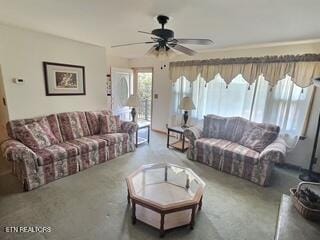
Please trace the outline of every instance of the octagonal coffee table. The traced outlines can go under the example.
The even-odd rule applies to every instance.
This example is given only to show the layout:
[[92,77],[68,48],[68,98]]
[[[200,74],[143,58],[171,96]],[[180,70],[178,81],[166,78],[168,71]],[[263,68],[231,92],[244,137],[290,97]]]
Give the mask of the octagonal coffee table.
[[167,163],[154,164],[144,165],[128,176],[126,179],[128,190],[128,204],[132,203],[132,223],[136,224],[136,219],[160,230],[160,236],[163,237],[166,230],[172,229],[177,227],[188,226],[193,230],[195,214],[202,206],[202,200],[205,184],[191,169]]

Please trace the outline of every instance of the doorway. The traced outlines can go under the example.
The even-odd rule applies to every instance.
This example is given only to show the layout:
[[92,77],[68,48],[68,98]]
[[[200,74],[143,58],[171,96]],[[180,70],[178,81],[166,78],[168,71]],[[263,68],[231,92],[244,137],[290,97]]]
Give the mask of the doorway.
[[112,88],[112,100],[111,104],[112,108],[112,111],[114,115],[119,115],[121,120],[130,120],[130,109],[127,105],[127,101],[130,95],[133,94],[133,70],[131,69],[119,68],[113,68],[112,66],[111,70]]
[[137,68],[139,69],[135,69],[136,76],[137,82],[136,80],[137,88],[137,95],[139,99],[138,114],[138,121],[147,122],[151,123],[152,125],[152,107],[153,85],[153,69],[151,68],[143,68],[141,69]]

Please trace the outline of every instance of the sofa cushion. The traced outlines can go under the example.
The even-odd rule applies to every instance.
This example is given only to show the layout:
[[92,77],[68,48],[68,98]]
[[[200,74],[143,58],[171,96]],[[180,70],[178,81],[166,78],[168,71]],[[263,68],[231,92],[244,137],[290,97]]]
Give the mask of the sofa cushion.
[[100,134],[102,134],[115,133],[120,132],[121,128],[120,118],[119,116],[105,115],[100,115],[99,120],[100,118]]
[[226,122],[226,118],[224,118],[217,116],[211,115],[207,115],[209,116],[204,116],[203,133],[204,137],[207,138],[222,138],[222,134],[223,135]]
[[19,140],[24,144],[33,150],[43,149],[44,148],[52,145],[58,143],[58,141],[52,132],[49,124],[47,120],[47,119],[44,118],[40,120],[40,121],[27,124],[16,129],[15,132],[17,139]]
[[243,118],[239,117],[228,117],[226,121],[224,132],[222,138],[233,142],[237,142],[241,139],[245,129],[249,121]]
[[195,144],[197,148],[199,154],[207,152],[219,154],[222,154],[223,150],[229,145],[233,143],[232,142],[225,140],[221,139],[209,138],[200,138],[195,141]]
[[244,133],[242,138],[240,139],[239,144],[249,148],[258,152],[261,152],[277,138],[278,134],[278,132],[270,131],[265,129],[258,126],[256,126],[252,128],[247,128]]
[[61,134],[61,133],[58,120],[56,114],[51,114],[51,115],[39,117],[25,119],[13,120],[8,122],[6,126],[9,137],[14,138],[12,139],[17,139],[16,132],[17,128],[24,126],[24,125],[32,123],[41,121],[43,119],[47,119],[50,126],[52,132],[55,136],[58,141],[61,142],[63,141]]
[[62,113],[58,114],[58,117],[61,131],[64,141],[72,140],[86,136],[90,135],[89,127],[87,122],[86,117],[84,112],[69,112],[67,113]]
[[59,123],[58,118],[56,114],[52,114],[47,116],[46,115],[46,120],[47,119],[50,126],[52,132],[55,136],[56,138],[59,142],[63,142],[63,138],[62,137]]
[[248,163],[253,164],[257,164],[259,160],[259,154],[258,152],[246,147],[241,145],[237,143],[232,143],[230,144],[224,148],[223,153],[224,158],[232,159],[240,161],[245,161]]
[[249,129],[257,127],[259,127],[269,131],[272,131],[278,133],[280,132],[280,127],[276,125],[267,123],[260,123],[252,122],[248,122],[246,126],[246,132]]
[[80,154],[88,153],[89,152],[98,150],[107,146],[107,142],[104,140],[96,136],[87,136],[89,137],[84,137],[69,141],[67,141],[67,143],[73,146],[77,147]]
[[85,112],[89,128],[92,135],[95,135],[100,133],[100,126],[99,117],[102,115],[112,115],[112,112],[108,110],[103,110],[101,111],[91,111]]
[[35,151],[38,157],[38,164],[41,166],[47,165],[60,160],[70,158],[79,155],[79,151],[77,147],[69,144],[67,143],[59,143],[54,145],[53,145],[43,149]]
[[97,135],[97,137],[106,141],[108,146],[114,145],[114,144],[125,141],[125,142],[128,141],[129,137],[129,134],[127,133],[113,133],[109,134],[105,134]]

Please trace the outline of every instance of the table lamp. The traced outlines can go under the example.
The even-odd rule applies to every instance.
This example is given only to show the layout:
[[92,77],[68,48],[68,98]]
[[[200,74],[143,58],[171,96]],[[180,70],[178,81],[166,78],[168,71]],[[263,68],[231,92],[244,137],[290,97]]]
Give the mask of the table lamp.
[[130,96],[127,101],[127,106],[132,108],[131,112],[132,118],[132,122],[135,122],[136,110],[135,108],[138,107],[139,103],[139,101],[138,97],[134,95],[130,95]]
[[184,110],[184,114],[183,117],[184,121],[184,125],[181,127],[185,128],[189,126],[187,126],[188,116],[188,111],[191,110],[195,109],[195,106],[193,102],[191,97],[183,97],[183,98],[180,103],[179,108],[183,110]]

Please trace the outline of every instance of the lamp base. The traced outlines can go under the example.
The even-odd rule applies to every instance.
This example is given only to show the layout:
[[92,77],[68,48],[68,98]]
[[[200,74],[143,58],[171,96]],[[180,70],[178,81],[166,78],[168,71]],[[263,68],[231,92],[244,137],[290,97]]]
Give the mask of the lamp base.
[[135,108],[132,108],[131,112],[132,118],[132,122],[135,122],[136,111]]
[[186,128],[187,127],[188,115],[188,111],[184,111],[183,120],[184,118],[184,123],[182,127],[182,128]]
[[320,182],[320,175],[312,172],[305,172],[307,173],[300,174],[299,177],[300,180],[308,182],[316,182],[316,183]]

